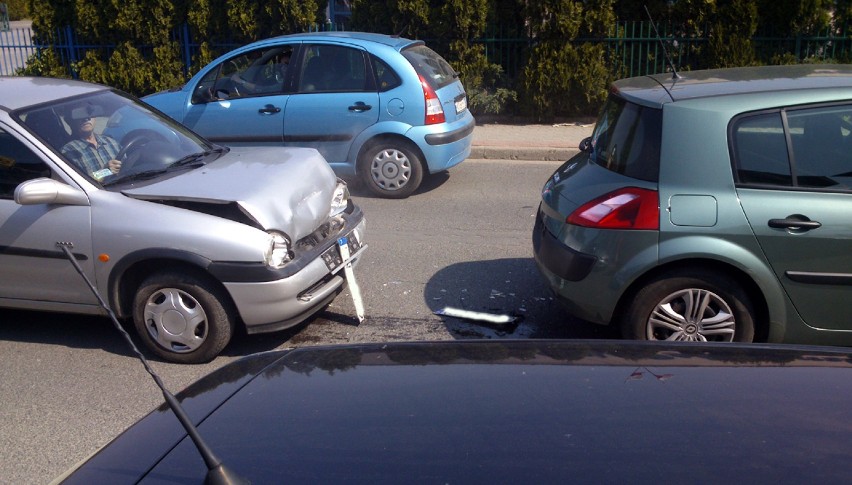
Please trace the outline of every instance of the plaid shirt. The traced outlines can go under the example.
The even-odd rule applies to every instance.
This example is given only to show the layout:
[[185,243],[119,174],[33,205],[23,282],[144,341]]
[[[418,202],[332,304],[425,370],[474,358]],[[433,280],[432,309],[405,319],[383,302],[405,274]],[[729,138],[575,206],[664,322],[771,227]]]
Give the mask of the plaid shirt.
[[116,157],[121,148],[117,141],[109,136],[94,134],[97,144],[97,148],[87,141],[79,139],[72,140],[63,146],[61,150],[63,155],[71,159],[90,174],[92,174],[107,167],[108,162]]

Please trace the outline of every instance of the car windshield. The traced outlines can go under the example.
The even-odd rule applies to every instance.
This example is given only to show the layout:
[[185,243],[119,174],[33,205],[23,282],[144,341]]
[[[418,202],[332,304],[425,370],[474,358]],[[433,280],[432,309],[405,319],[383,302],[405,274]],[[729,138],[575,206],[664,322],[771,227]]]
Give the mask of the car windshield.
[[611,96],[601,112],[592,136],[592,160],[607,169],[630,177],[653,182],[657,181],[659,172],[660,146],[662,135],[662,111],[628,102],[616,96]]
[[204,154],[218,153],[214,146],[185,128],[140,103],[115,91],[103,91],[88,96],[66,99],[20,111],[16,115],[23,124],[69,163],[68,165],[91,181],[102,186],[119,183],[124,180],[139,179],[139,173],[158,174],[166,172],[176,162],[187,167],[186,160],[201,161]]

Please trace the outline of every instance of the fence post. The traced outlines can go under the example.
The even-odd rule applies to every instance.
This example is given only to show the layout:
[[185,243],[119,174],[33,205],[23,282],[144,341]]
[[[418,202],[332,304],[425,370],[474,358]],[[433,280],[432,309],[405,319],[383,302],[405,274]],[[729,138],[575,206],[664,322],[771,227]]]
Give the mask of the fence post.
[[191,62],[192,64],[190,45],[190,31],[189,33],[188,23],[184,22],[182,25],[182,30],[181,43],[183,48],[184,68],[184,73],[187,78],[191,69]]
[[78,55],[76,43],[74,37],[74,32],[70,25],[64,27],[69,63],[69,70],[73,79],[77,79],[79,78],[77,70],[75,65],[78,61]]
[[803,60],[801,53],[801,34],[796,35],[795,44],[795,52],[797,60],[800,62]]
[[8,7],[6,3],[0,2],[0,32],[5,31],[10,31],[10,25],[8,11]]

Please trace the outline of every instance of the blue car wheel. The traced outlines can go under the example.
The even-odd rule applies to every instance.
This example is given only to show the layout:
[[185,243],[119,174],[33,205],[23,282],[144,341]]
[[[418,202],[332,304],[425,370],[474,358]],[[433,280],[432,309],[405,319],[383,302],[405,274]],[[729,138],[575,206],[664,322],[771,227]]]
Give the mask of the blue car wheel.
[[419,186],[423,177],[423,168],[418,156],[411,150],[392,143],[382,143],[368,148],[362,155],[359,171],[364,182],[372,192],[379,196],[389,198],[405,198],[414,192]]

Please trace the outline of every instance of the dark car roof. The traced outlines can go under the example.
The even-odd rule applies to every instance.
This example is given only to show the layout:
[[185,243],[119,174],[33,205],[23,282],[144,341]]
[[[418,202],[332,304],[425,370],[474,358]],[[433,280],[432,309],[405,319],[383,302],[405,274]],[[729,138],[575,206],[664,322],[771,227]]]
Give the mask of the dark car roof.
[[744,94],[771,93],[786,91],[800,91],[818,89],[852,88],[852,65],[807,64],[803,65],[749,67],[679,72],[679,78],[673,78],[671,73],[629,78],[617,81],[613,85],[613,90],[628,98],[659,104],[699,98]]
[[[187,411],[210,446],[229,468],[255,483],[315,482],[538,483],[585,481],[617,483],[711,481],[715,482],[846,481],[852,478],[849,404],[852,397],[852,350],[736,344],[666,345],[645,342],[555,341],[515,341],[404,343],[314,348],[259,354],[223,367],[179,394]],[[126,431],[70,476],[67,483],[127,483],[145,477],[146,483],[201,483],[206,466],[170,411],[160,408]]]

